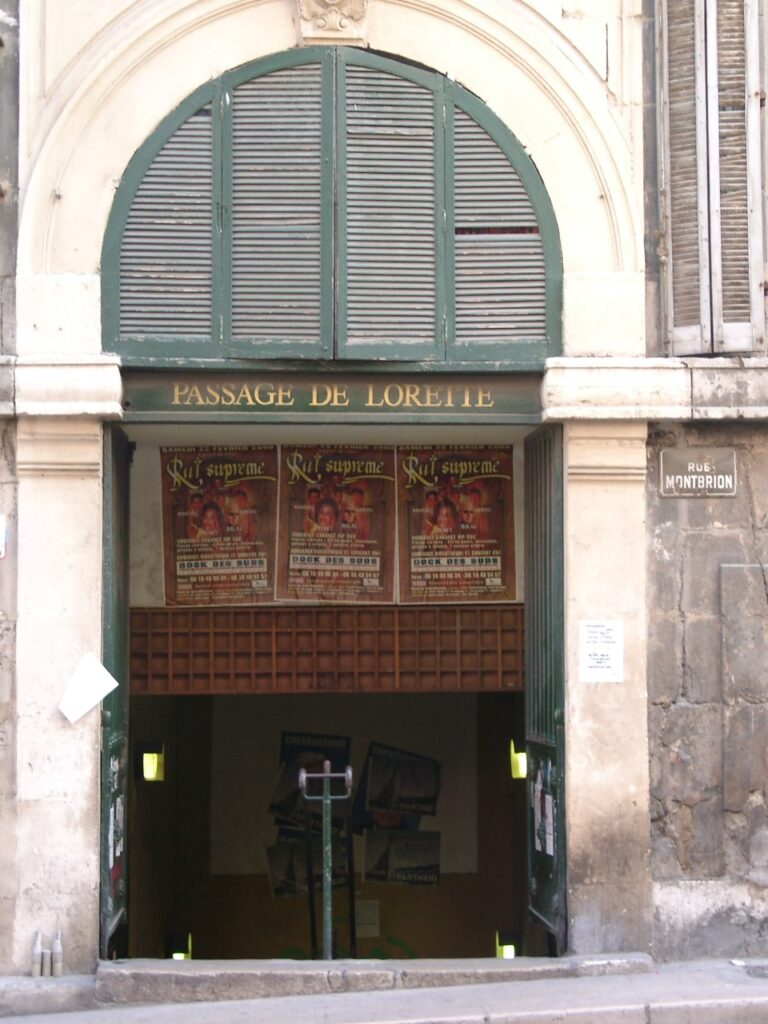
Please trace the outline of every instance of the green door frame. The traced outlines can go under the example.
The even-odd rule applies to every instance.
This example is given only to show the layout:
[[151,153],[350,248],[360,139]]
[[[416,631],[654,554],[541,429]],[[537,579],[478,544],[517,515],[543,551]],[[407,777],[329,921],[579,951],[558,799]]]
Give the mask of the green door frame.
[[103,553],[103,663],[119,684],[102,703],[101,783],[101,866],[99,951],[102,959],[127,956],[127,846],[128,790],[130,774],[128,735],[129,643],[128,552],[129,498],[128,484],[132,445],[116,425],[106,424],[104,434]]
[[567,946],[564,747],[565,743],[564,698],[564,590],[563,509],[564,505],[562,427],[548,424],[529,436],[525,443],[525,578],[526,628],[525,633],[526,735],[528,782],[528,871],[529,911],[546,929],[550,937],[550,952],[560,956]]
[[[558,425],[537,428],[525,441],[526,649],[526,737],[528,756],[528,855],[529,911],[552,935],[552,951],[560,954],[566,949],[564,771],[564,600],[562,430]],[[126,402],[125,423],[252,424],[256,429],[263,423],[363,426],[373,424],[457,424],[479,426],[528,426],[540,424],[539,376],[497,375],[494,381],[500,399],[498,409],[484,406],[465,409],[407,406],[386,411],[365,409],[364,400],[371,379],[383,385],[397,381],[403,389],[413,378],[391,373],[356,375],[285,373],[266,379],[267,389],[292,384],[303,399],[290,407],[238,405],[223,408],[219,397],[212,405],[174,403],[174,398],[194,386],[203,398],[207,387],[224,387],[265,385],[265,374],[242,380],[235,374],[152,371],[124,371]],[[131,447],[121,430],[108,427],[105,445],[104,586],[104,661],[118,679],[128,680],[127,579],[128,468]],[[126,794],[128,782],[127,686],[118,688],[104,703],[101,956],[126,955],[127,878],[116,886],[110,870],[110,813],[119,794]],[[357,407],[329,405],[313,412],[308,397],[319,380],[326,387],[348,388],[344,402],[363,396]],[[420,378],[422,388],[454,386],[459,391],[472,376],[438,375]],[[124,770],[116,775],[109,762],[116,757]]]

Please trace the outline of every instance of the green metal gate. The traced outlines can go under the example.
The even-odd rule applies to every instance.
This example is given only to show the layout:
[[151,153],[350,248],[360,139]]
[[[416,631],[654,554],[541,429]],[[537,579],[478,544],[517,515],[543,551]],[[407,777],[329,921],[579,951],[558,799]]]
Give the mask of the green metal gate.
[[101,816],[100,957],[106,958],[127,956],[127,839],[128,787],[130,772],[128,737],[128,657],[129,653],[128,548],[128,528],[129,522],[128,487],[132,445],[119,429],[107,427],[105,434],[104,459],[104,511],[103,534],[104,567],[103,638],[103,663],[120,684],[102,703],[101,798]]
[[565,881],[564,735],[564,606],[562,429],[558,426],[549,426],[536,431],[525,441],[526,635],[526,742],[528,758],[528,861],[529,911],[549,930],[552,950],[559,955],[567,946],[566,886]]

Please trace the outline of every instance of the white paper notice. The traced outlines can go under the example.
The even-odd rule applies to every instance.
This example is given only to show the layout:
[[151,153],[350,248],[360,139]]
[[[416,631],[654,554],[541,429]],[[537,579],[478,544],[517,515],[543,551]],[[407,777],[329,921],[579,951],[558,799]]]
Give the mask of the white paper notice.
[[624,679],[624,633],[622,620],[579,620],[579,677],[581,682],[607,682],[622,683]]
[[120,684],[93,654],[86,654],[80,661],[69,681],[59,706],[59,710],[73,724],[94,707],[110,692]]

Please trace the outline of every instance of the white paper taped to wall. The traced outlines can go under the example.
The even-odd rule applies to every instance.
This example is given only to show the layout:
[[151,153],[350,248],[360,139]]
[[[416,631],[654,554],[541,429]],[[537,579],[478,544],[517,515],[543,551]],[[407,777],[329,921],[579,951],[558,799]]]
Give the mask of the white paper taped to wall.
[[88,653],[80,660],[68,683],[58,708],[71,724],[75,723],[102,700],[107,694],[119,686],[118,681],[112,676],[95,655]]

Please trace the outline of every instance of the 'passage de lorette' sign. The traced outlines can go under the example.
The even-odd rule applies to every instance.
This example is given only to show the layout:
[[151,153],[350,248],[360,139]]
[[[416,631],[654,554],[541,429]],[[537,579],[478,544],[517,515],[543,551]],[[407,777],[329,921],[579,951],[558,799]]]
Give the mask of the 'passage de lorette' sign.
[[537,378],[530,374],[417,375],[330,375],[258,373],[223,374],[126,372],[123,378],[125,415],[132,420],[225,421],[245,420],[249,422],[349,420],[352,416],[374,422],[465,421],[536,423],[540,421],[541,401]]

